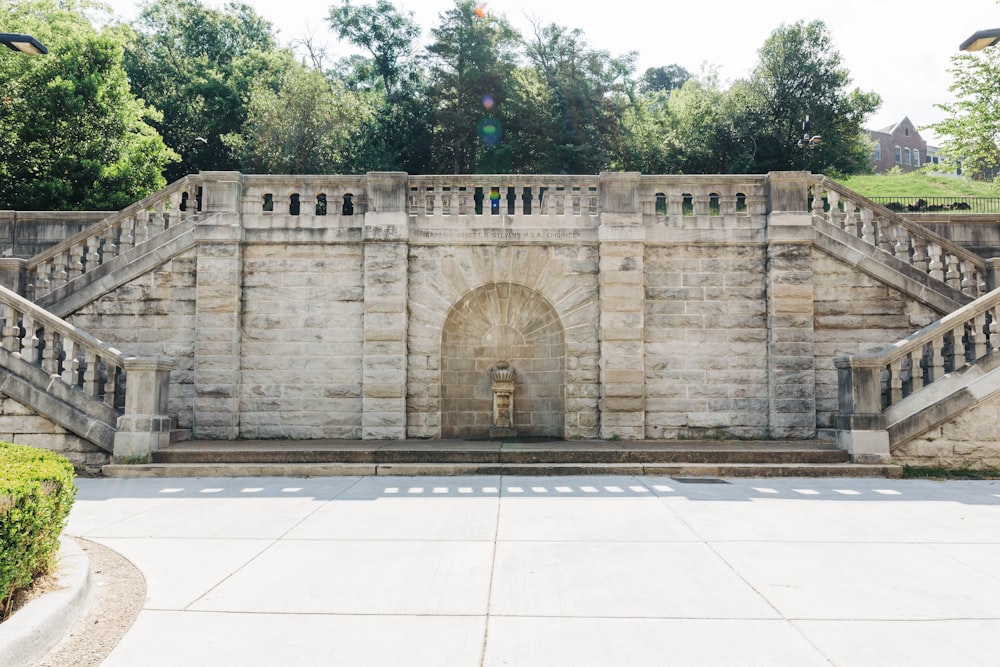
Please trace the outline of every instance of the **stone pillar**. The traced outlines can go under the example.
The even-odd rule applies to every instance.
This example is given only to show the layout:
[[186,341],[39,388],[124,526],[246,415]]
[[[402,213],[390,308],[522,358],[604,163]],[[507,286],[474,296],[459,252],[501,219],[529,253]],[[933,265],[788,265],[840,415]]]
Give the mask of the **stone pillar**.
[[814,346],[814,312],[812,247],[814,236],[811,213],[807,208],[808,172],[772,172],[768,176],[770,191],[767,227],[767,303],[769,398],[769,425],[771,436],[777,438],[813,438],[816,434],[816,388]]
[[838,370],[838,395],[839,407],[836,423],[838,445],[850,453],[852,460],[857,463],[887,463],[891,460],[889,439],[882,407],[881,384],[881,372],[884,365],[878,359],[854,358],[843,356],[835,358],[835,364]]
[[364,218],[364,325],[362,395],[362,438],[367,439],[402,439],[406,437],[406,402],[408,295],[408,233],[406,209],[407,174],[402,172],[374,172],[367,175],[370,207]]
[[1000,258],[989,258],[987,261],[987,270],[986,283],[987,291],[991,291],[999,287],[1000,287]]
[[18,258],[0,258],[0,284],[21,296],[25,296],[26,276],[26,268],[27,260]]
[[221,180],[204,182],[203,210],[217,214],[210,223],[199,224],[193,230],[197,251],[195,293],[196,297],[194,379],[196,396],[193,419],[193,437],[209,439],[234,439],[239,437],[239,407],[241,380],[241,315],[243,260],[243,229],[240,216],[241,186],[239,175],[231,172],[208,172],[203,176],[223,175]]
[[644,324],[645,291],[644,278],[644,229],[638,202],[639,173],[601,173],[600,178],[600,203],[599,254],[600,313],[601,437],[607,439],[643,439],[645,435],[645,399]]
[[153,452],[169,444],[171,419],[168,415],[169,373],[174,365],[173,360],[153,358],[125,358],[124,363],[127,379],[125,402],[125,414],[118,418],[114,440],[113,452],[115,459],[132,458],[146,458]]
[[242,176],[241,172],[223,171],[202,171],[199,175],[203,178],[202,193],[202,212],[206,214],[222,212],[239,212],[242,194]]

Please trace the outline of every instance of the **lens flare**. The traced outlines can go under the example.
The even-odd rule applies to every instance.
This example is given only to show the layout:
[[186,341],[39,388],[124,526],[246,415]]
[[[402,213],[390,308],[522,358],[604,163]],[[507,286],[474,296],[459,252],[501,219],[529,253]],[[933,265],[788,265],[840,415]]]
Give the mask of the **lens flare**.
[[492,95],[486,94],[488,95],[483,96],[482,100],[482,104],[485,109],[489,110],[495,105],[495,101]]
[[499,122],[495,117],[490,116],[481,120],[476,127],[478,138],[487,146],[494,146],[500,142],[503,132],[502,127]]

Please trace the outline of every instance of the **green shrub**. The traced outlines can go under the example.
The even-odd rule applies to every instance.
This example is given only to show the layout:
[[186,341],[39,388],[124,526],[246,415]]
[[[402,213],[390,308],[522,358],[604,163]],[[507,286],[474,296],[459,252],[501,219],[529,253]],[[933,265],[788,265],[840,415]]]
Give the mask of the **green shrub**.
[[36,577],[46,572],[53,566],[58,548],[58,540],[72,506],[76,491],[73,481],[73,467],[64,457],[48,451],[4,442],[0,442],[0,621],[8,615],[15,591],[26,586]]

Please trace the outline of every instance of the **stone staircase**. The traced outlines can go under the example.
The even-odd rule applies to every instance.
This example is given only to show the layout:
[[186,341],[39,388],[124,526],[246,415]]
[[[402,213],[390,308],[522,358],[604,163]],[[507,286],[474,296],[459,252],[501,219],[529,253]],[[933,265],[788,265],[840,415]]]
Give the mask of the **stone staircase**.
[[632,475],[684,477],[900,477],[900,466],[851,463],[845,451],[826,441],[632,441],[513,439],[499,441],[471,440],[338,441],[334,440],[286,441],[185,441],[155,452],[150,463],[107,465],[102,470],[106,477],[232,477],[253,476],[296,477],[362,475],[444,476],[457,475]]
[[[984,294],[991,278],[983,259],[818,175],[808,185],[816,248],[947,316],[903,342],[888,345],[893,352],[853,356],[841,370],[854,376],[851,389],[862,387],[861,369],[865,371],[865,396],[842,401],[839,429],[846,433],[879,420],[894,446],[1000,391],[1000,370],[993,354],[1000,293]],[[613,474],[713,477],[744,476],[898,476],[901,468],[878,461],[863,465],[865,448],[839,441],[611,441],[307,440],[175,442],[153,453],[151,463],[104,466],[107,476],[218,476],[423,475],[488,474],[524,475]],[[214,215],[195,205],[203,180],[192,176],[112,216],[26,263],[17,279],[7,279],[17,290],[0,294],[4,328],[0,364],[9,376],[3,392],[109,451],[123,425],[163,418],[154,405],[117,424],[122,409],[105,389],[109,369],[126,369],[122,354],[60,320],[195,245],[196,228]],[[983,333],[965,352],[966,365],[931,360],[932,368],[916,382],[911,376],[928,341],[941,348],[946,333],[952,343],[969,329]],[[873,406],[881,375],[889,374],[891,405]],[[97,407],[66,409],[62,406],[81,389]],[[152,436],[133,437],[164,441],[167,427],[161,424]],[[129,387],[136,385],[138,369],[130,371]]]

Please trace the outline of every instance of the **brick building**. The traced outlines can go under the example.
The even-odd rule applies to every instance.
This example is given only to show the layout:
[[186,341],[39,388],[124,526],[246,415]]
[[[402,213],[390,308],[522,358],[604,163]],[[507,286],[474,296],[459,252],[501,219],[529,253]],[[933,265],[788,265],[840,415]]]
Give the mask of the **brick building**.
[[914,171],[927,162],[928,152],[928,146],[907,116],[894,125],[877,130],[869,130],[869,135],[873,143],[873,152],[870,164],[876,173],[884,173],[897,166],[904,172]]

